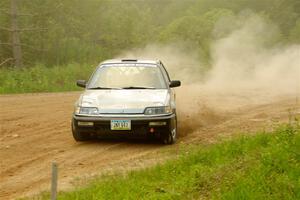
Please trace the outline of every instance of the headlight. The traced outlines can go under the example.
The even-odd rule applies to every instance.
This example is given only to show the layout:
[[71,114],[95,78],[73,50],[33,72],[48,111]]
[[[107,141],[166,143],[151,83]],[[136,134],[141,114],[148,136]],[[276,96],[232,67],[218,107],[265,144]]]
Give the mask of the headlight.
[[76,107],[75,114],[79,114],[92,115],[98,115],[98,109],[95,107],[78,107],[80,106]]
[[164,114],[168,114],[172,113],[172,110],[170,106],[164,106],[160,107],[150,107],[146,108],[144,113],[146,114],[144,115],[155,115]]

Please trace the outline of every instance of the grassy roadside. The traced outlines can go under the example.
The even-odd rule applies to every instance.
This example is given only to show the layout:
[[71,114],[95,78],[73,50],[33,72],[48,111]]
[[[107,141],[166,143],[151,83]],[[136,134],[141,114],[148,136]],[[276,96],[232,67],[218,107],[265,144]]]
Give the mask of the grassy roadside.
[[69,91],[80,90],[76,85],[76,79],[87,79],[95,68],[95,66],[82,65],[78,64],[69,64],[65,66],[57,66],[49,68],[42,65],[37,65],[33,67],[29,68],[19,69],[0,69],[0,94],[38,92],[52,92]]
[[[116,175],[97,179],[84,188],[77,188],[73,191],[69,192],[61,192],[58,199],[64,200],[85,199],[300,199],[300,128],[298,123],[293,125],[283,125],[271,133],[259,133],[254,136],[241,136],[233,139],[209,146],[199,146],[191,148],[186,148],[178,159],[170,161],[164,164],[138,171],[133,171],[124,176]],[[42,199],[49,199],[48,195],[39,197]]]

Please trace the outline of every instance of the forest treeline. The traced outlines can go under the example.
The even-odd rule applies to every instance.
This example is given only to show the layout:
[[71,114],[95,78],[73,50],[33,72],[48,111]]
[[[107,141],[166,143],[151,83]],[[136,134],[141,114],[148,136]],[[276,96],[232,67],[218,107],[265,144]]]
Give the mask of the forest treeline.
[[[165,0],[37,0],[16,0],[18,11],[17,17],[23,61],[25,66],[30,66],[41,64],[49,67],[66,65],[70,63],[82,63],[95,64],[104,59],[110,58],[125,50],[140,47],[153,43],[165,44],[177,42],[187,43],[198,52],[204,60],[210,60],[209,45],[216,38],[230,30],[230,26],[221,33],[215,34],[215,25],[222,19],[227,19],[227,24],[235,23],[236,17],[248,12],[254,13],[278,27],[278,32],[270,45],[300,43],[300,0],[294,0]],[[11,24],[11,0],[1,0],[0,5],[0,63],[13,57],[12,47]],[[0,67],[10,67],[14,64],[13,59]]]

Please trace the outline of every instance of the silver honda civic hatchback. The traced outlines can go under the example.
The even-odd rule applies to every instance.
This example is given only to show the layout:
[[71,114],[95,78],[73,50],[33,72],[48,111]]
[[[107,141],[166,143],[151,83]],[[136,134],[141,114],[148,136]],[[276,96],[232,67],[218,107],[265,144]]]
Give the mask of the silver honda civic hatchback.
[[73,136],[76,141],[82,141],[97,137],[133,137],[137,138],[142,137],[156,138],[161,140],[164,144],[172,144],[176,141],[177,133],[177,119],[176,112],[175,93],[172,88],[180,86],[181,82],[177,80],[171,81],[167,71],[161,61],[128,59],[121,60],[110,60],[100,63],[88,81],[82,80],[77,81],[77,86],[85,88],[85,90],[76,102],[72,119],[72,130]]

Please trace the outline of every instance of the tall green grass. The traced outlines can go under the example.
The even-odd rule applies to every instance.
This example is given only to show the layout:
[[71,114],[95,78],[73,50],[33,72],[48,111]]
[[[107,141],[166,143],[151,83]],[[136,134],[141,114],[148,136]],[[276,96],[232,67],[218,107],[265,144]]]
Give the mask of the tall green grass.
[[64,66],[47,67],[43,65],[37,65],[33,67],[21,69],[7,68],[0,69],[0,94],[13,93],[43,92],[73,91],[80,89],[76,85],[76,79],[88,79],[90,75],[95,68],[94,66],[83,65],[77,64],[69,64]]
[[[254,136],[241,136],[232,140],[209,146],[199,146],[191,148],[184,148],[179,158],[147,169],[137,171],[133,171],[124,176],[118,175],[100,178],[91,182],[88,186],[81,188],[77,188],[73,191],[69,192],[61,192],[58,199],[64,200],[121,199],[214,199],[300,199],[300,129],[298,124],[294,125],[283,125],[275,131],[270,133],[259,133]],[[42,197],[42,199],[49,199],[48,195]]]

